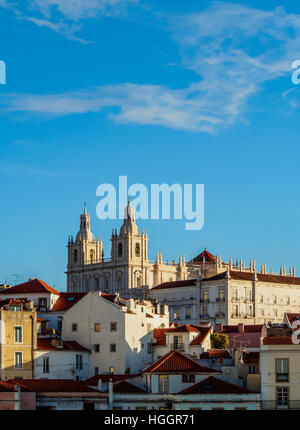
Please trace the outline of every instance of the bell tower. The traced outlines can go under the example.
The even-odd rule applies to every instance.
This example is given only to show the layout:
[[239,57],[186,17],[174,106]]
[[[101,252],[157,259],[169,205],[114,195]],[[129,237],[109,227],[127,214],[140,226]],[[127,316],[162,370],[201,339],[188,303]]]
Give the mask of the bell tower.
[[101,238],[97,237],[96,242],[90,228],[90,216],[87,212],[85,205],[84,206],[84,210],[80,217],[80,227],[74,242],[73,236],[70,236],[68,242],[67,248],[68,246],[67,287],[68,291],[77,291],[79,284],[83,282],[82,278],[82,271],[85,265],[91,264],[95,264],[102,261],[103,257],[103,247]]
[[145,267],[148,263],[148,238],[147,233],[143,230],[140,234],[135,218],[135,211],[130,201],[124,211],[124,220],[118,235],[117,230],[113,230],[111,238],[112,245],[111,248],[111,262],[118,265],[125,265],[128,272],[126,276],[128,282],[127,289],[138,288],[145,284]]

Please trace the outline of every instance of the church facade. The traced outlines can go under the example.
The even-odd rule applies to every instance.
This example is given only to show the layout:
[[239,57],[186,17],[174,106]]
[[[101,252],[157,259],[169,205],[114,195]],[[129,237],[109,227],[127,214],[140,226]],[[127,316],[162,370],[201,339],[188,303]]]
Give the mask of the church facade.
[[170,282],[191,279],[197,277],[199,273],[199,265],[193,262],[186,263],[184,256],[180,256],[179,262],[163,262],[161,253],[157,253],[155,261],[149,260],[148,255],[148,235],[143,229],[141,233],[136,223],[134,209],[129,202],[125,209],[124,220],[119,232],[113,230],[111,238],[111,254],[109,259],[104,258],[102,241],[98,236],[96,240],[91,230],[90,217],[85,208],[80,218],[80,229],[75,238],[69,236],[68,247],[67,284],[67,291],[84,291],[99,290],[110,293],[117,293],[126,297],[139,296],[145,290],[150,289],[164,282]]

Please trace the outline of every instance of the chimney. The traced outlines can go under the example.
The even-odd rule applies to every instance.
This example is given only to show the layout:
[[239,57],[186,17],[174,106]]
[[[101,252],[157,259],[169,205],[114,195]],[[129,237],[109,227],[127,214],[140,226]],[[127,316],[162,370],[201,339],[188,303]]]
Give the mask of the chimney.
[[51,339],[51,343],[54,347],[59,348],[63,348],[63,341],[59,338],[56,337],[56,338]]
[[223,331],[223,324],[221,323],[217,324],[215,324],[215,332],[220,333],[224,332]]
[[101,378],[99,378],[98,383],[98,391],[100,391],[101,392],[103,387],[102,386],[102,382]]
[[239,333],[243,333],[244,331],[244,324],[242,323],[238,323],[238,329]]

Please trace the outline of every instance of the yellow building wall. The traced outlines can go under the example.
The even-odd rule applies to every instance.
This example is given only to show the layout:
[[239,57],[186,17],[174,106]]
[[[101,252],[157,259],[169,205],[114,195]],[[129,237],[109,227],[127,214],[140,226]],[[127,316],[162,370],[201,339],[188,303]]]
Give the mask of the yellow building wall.
[[[2,338],[4,341],[1,346],[1,367],[2,379],[20,378],[27,379],[33,379],[33,351],[36,347],[36,311],[10,311],[2,310],[0,313],[3,333]],[[16,343],[14,330],[15,326],[22,326],[22,343]],[[22,368],[15,368],[15,352],[22,352],[23,364]]]

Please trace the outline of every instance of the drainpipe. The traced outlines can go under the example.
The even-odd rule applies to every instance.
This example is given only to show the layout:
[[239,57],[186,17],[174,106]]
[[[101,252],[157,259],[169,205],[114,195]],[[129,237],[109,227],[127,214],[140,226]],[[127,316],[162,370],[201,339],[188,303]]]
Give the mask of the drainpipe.
[[109,402],[109,406],[108,409],[111,410],[113,409],[113,383],[112,379],[110,379],[108,385]]

